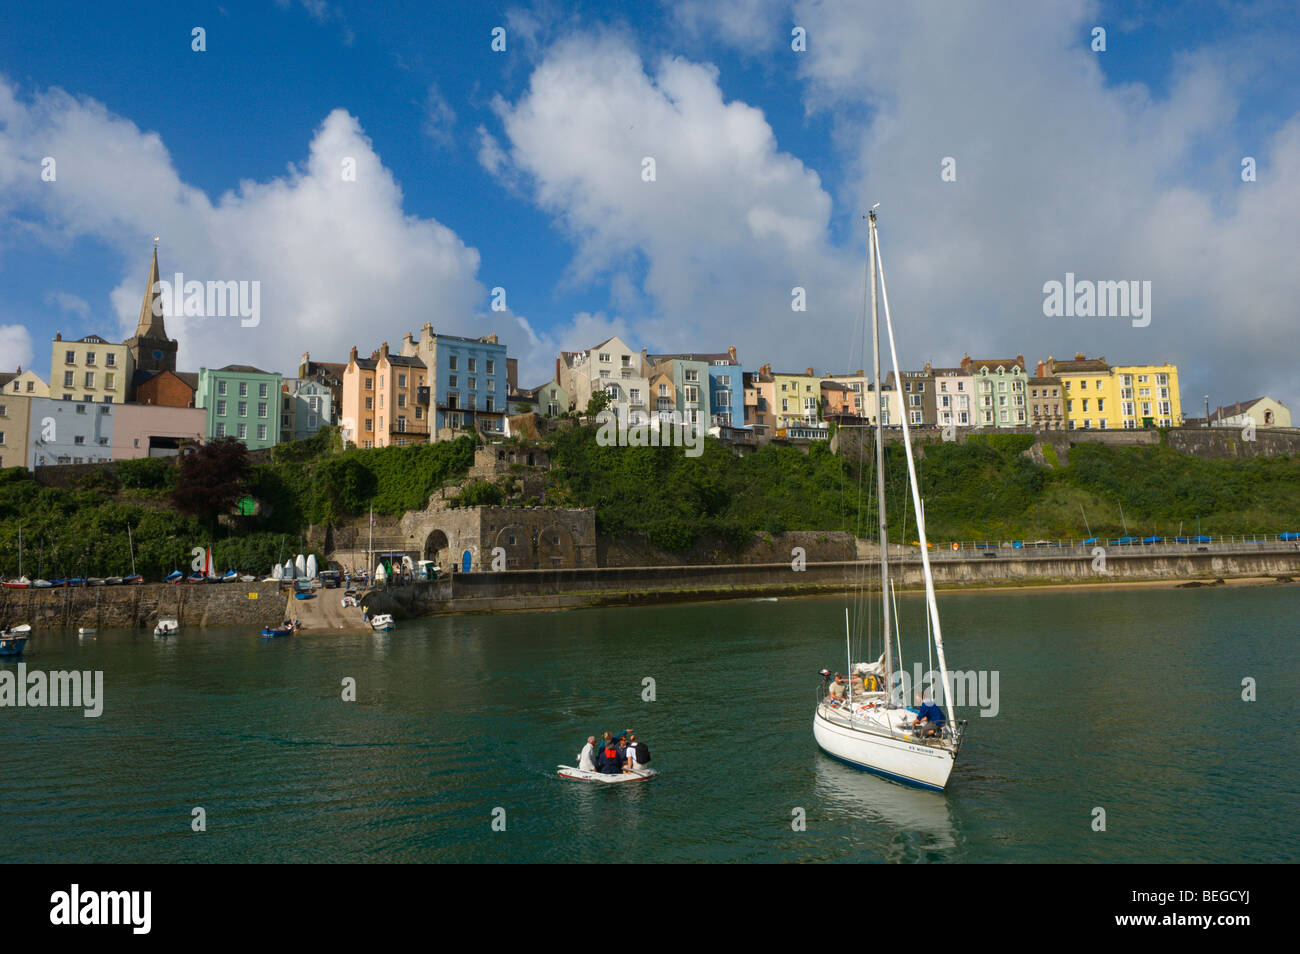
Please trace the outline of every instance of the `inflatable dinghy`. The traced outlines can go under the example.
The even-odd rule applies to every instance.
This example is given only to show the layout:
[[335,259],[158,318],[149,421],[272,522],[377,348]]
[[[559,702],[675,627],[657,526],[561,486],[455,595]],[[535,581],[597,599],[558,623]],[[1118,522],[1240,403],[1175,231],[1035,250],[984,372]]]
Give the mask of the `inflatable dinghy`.
[[649,769],[639,772],[612,774],[606,774],[584,770],[570,766],[560,765],[558,769],[558,776],[568,779],[611,784],[646,781],[656,777],[659,771],[653,769]]

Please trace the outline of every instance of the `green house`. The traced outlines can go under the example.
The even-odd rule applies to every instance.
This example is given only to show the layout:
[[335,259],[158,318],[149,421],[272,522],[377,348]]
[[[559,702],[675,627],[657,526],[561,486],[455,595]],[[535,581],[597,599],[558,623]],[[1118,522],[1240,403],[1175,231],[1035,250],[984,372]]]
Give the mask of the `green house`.
[[250,450],[266,449],[278,443],[280,436],[281,375],[245,365],[229,365],[220,369],[200,368],[198,387],[195,393],[195,406],[206,410],[206,435],[208,440],[226,437],[238,438]]

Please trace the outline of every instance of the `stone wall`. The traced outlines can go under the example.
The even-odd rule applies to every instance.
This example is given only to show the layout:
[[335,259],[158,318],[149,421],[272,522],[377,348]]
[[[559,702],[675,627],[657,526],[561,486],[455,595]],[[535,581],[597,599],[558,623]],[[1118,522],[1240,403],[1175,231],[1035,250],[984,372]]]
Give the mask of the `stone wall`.
[[132,627],[152,627],[160,616],[175,616],[182,626],[246,626],[257,629],[283,621],[289,593],[276,583],[235,583],[213,584],[150,584],[135,586],[17,589],[0,587],[0,625],[9,626],[28,623],[36,630],[56,628],[96,627],[101,628]]
[[[795,572],[789,563],[738,565],[643,567],[456,573],[434,583],[410,585],[369,593],[364,602],[371,613],[387,612],[406,617],[472,612],[524,611],[667,602],[844,592],[849,586],[879,587],[875,563],[839,562],[809,563],[803,572]],[[932,563],[936,586],[948,588],[1154,581],[1180,581],[1272,577],[1285,581],[1300,574],[1300,551],[1285,551],[1223,554],[1115,555],[1108,557],[1106,574],[1096,572],[1091,556],[949,559]],[[918,555],[895,563],[895,579],[902,588],[921,589],[925,583]]]
[[598,542],[598,565],[602,567],[630,567],[734,564],[767,564],[793,560],[792,549],[802,547],[807,562],[829,562],[854,559],[860,549],[852,534],[838,531],[793,531],[779,534],[756,534],[750,544],[737,553],[722,540],[712,539],[701,540],[688,554],[673,554],[658,549],[641,538],[601,538]]

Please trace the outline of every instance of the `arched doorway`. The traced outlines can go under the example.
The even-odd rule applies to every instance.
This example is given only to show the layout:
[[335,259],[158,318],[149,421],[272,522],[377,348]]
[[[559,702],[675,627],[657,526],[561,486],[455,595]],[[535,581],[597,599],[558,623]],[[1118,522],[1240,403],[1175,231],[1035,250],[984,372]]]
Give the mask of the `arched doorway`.
[[435,529],[426,539],[423,550],[423,559],[434,561],[443,572],[450,571],[452,560],[449,541],[445,532]]

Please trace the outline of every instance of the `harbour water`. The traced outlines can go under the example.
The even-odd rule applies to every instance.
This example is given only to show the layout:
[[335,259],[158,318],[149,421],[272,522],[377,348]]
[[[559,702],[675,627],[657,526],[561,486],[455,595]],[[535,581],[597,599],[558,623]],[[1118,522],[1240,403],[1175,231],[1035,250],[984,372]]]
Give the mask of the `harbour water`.
[[[78,709],[0,708],[0,860],[8,862],[570,862],[917,862],[1292,862],[1300,836],[1300,775],[1293,732],[1300,686],[1296,587],[1276,587],[940,594],[950,667],[999,672],[998,715],[987,719],[968,706],[969,735],[946,794],[919,791],[856,771],[822,755],[811,740],[811,716],[820,667],[844,668],[843,600],[817,598],[402,621],[394,633],[264,640],[251,630],[189,629],[166,641],[142,631],[103,630],[94,641],[58,631],[36,633],[23,660],[31,670],[103,670],[104,710],[96,719]],[[630,727],[649,743],[661,777],[646,784],[600,786],[557,779],[555,765],[573,761],[587,734]],[[1241,701],[1245,678],[1257,680],[1259,702]],[[925,652],[921,634],[909,632],[903,650]],[[206,832],[191,831],[194,808],[206,813]],[[356,702],[342,700],[346,679],[356,680]],[[902,597],[905,615],[917,616],[919,598]],[[1105,831],[1093,830],[1096,808],[1105,809]]]

